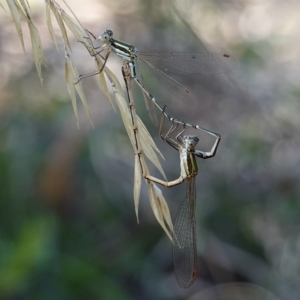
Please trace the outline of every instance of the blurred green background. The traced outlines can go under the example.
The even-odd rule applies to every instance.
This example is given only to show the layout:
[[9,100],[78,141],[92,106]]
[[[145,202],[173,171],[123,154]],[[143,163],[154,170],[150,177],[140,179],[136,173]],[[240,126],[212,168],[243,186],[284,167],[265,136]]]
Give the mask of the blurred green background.
[[[299,111],[300,2],[296,0],[282,1],[208,0],[164,1],[121,0],[103,1],[67,1],[84,26],[97,36],[107,28],[113,28],[115,37],[141,49],[192,52],[208,51],[229,53],[238,61],[235,70],[225,74],[176,77],[199,99],[197,107],[180,106],[144,69],[143,74],[149,89],[161,103],[167,103],[169,112],[174,116],[200,125],[222,135],[222,140],[216,157],[210,160],[199,160],[199,174],[197,180],[197,221],[198,277],[193,286],[185,291],[179,287],[173,274],[171,244],[155,219],[149,203],[146,188],[142,189],[138,225],[135,216],[133,201],[133,169],[134,155],[119,114],[115,113],[98,87],[95,78],[84,79],[83,84],[96,129],[92,128],[81,104],[79,114],[80,129],[78,129],[64,80],[64,55],[62,41],[54,19],[60,52],[57,52],[46,27],[44,1],[29,1],[35,22],[42,38],[47,65],[43,70],[44,86],[41,85],[32,61],[30,40],[25,22],[23,26],[26,50],[24,55],[10,15],[0,9],[0,233],[0,299],[198,299],[205,300],[300,299],[299,162]],[[163,164],[169,180],[179,177],[179,154],[159,140],[157,130],[149,119],[140,93],[136,89],[137,110],[166,158]],[[81,74],[93,69],[93,59],[89,57],[84,48],[73,39],[73,58]],[[173,216],[184,195],[185,185],[163,190]],[[121,80],[121,59],[111,55],[108,65]],[[200,148],[208,151],[211,141],[200,135]]]

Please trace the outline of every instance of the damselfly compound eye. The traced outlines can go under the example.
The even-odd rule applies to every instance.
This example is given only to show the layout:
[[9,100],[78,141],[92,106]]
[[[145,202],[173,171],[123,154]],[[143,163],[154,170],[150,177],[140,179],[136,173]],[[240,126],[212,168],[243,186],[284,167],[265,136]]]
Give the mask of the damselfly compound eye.
[[112,37],[113,35],[113,31],[111,29],[107,29],[106,32],[109,37]]

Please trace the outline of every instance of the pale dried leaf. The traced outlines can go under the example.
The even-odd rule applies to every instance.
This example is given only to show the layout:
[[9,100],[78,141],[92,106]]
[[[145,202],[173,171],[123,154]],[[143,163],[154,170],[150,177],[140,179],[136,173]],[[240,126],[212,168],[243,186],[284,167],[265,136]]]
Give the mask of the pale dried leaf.
[[157,187],[157,185],[153,183],[154,187],[154,190],[160,202],[160,205],[163,217],[171,232],[173,232],[173,223],[171,217],[171,216],[168,205],[163,195],[161,190]]
[[57,50],[58,50],[57,42],[55,36],[52,23],[51,14],[50,4],[48,0],[46,0],[46,16],[48,29],[50,33],[50,35],[55,45]]
[[25,53],[25,49],[23,36],[20,19],[19,13],[17,8],[13,0],[7,0],[7,3],[13,19],[13,21],[15,25],[18,35],[19,38],[22,45],[23,50]]
[[98,74],[99,84],[101,89],[109,101],[114,110],[116,111],[115,107],[112,101],[111,97],[107,84],[105,77],[104,72],[102,72]]
[[2,4],[0,2],[0,6],[4,11],[6,14],[7,12]]
[[141,120],[142,119],[138,118],[138,122],[139,126],[140,134],[144,134],[142,135],[145,136],[145,141],[147,141],[147,145],[148,144],[164,159],[163,155],[162,154],[156,145],[150,134],[148,130],[144,124]]
[[134,118],[134,120],[136,116],[131,114],[128,104],[126,100],[122,91],[122,89],[118,80],[114,74],[107,68],[105,67],[104,71],[111,83],[117,105],[119,108],[123,122],[132,145],[135,152],[137,149],[138,145],[136,145],[136,141],[134,133],[134,129],[133,125],[135,122],[131,119]]
[[[83,104],[89,119],[92,126],[94,127],[91,116],[90,112],[85,95],[83,89],[81,82],[78,82],[75,86],[75,88],[81,100],[81,101]],[[73,67],[75,66],[73,65],[72,65]]]
[[149,197],[152,210],[157,220],[169,238],[172,242],[172,236],[170,232],[166,226],[164,220],[161,207],[159,198],[155,189],[154,186],[153,182],[149,181],[147,181],[148,189],[148,195]]
[[145,177],[146,175],[150,175],[145,159],[145,156],[144,158],[143,153],[141,153],[140,156],[140,160],[142,172],[142,176]]
[[[149,133],[149,137],[145,132],[147,130],[139,117],[137,115],[137,121],[141,146],[144,152],[147,157],[155,166],[166,180],[166,176],[161,165],[155,152],[153,149],[157,149],[155,144],[150,135]],[[153,143],[154,145],[155,148],[153,148]]]
[[83,27],[80,21],[74,13],[68,4],[65,0],[63,0],[63,1],[70,11],[80,27],[83,28]]
[[42,62],[45,66],[46,64],[43,52],[42,47],[40,36],[38,31],[35,27],[32,22],[28,22],[30,33],[32,45],[33,56],[35,64],[41,83],[43,84],[43,82],[41,70],[41,66]]
[[29,4],[26,0],[26,2],[23,0],[19,0],[19,3],[20,1],[22,7],[23,7],[24,12],[26,13],[29,18],[30,16],[29,11],[30,9]]
[[29,28],[31,39],[33,56],[38,75],[42,84],[43,84],[43,82],[41,70],[41,66],[42,62],[45,66],[46,65],[44,56],[42,48],[40,36],[38,31],[34,25],[32,21],[30,16],[28,7],[27,6],[28,4],[22,0],[21,1],[21,6],[20,3],[16,0],[14,2],[14,3],[17,9],[18,13],[22,15],[26,20]]
[[[87,102],[82,86],[81,82],[79,80],[79,82],[78,81],[78,74],[77,70],[75,66],[71,60],[66,50],[66,45],[65,47],[65,53],[66,63],[68,66],[67,68],[68,74],[66,74],[66,79],[67,77],[69,82],[70,81],[72,80],[72,83],[74,86],[83,104],[89,119],[93,127],[91,116]],[[77,110],[76,108],[76,112],[74,108],[75,115],[77,114]],[[69,85],[68,90],[70,89],[72,91],[72,89]],[[74,85],[74,81],[79,83]],[[71,83],[67,82],[67,86]],[[70,96],[72,97],[72,92],[71,92]],[[73,101],[71,97],[72,102],[73,104]]]
[[50,3],[50,7],[55,16],[56,19],[61,31],[62,35],[63,38],[65,43],[71,51],[71,46],[69,41],[65,27],[60,13],[61,11],[61,9],[57,6],[57,8],[51,0]]
[[75,115],[77,123],[77,127],[79,128],[79,124],[77,106],[76,95],[75,91],[74,82],[77,78],[73,69],[73,66],[69,56],[66,51],[65,56],[65,76],[67,87],[72,103],[73,108]]
[[14,0],[14,3],[18,11],[19,15],[20,15],[28,21],[31,21],[31,18],[29,14],[28,15],[26,10],[25,12],[24,9],[17,0]]
[[129,105],[129,107],[124,97],[123,96],[124,108],[126,105],[127,109],[127,110],[130,116],[130,120],[131,120],[135,140],[134,138],[133,150],[136,151],[141,151],[141,144],[139,138],[139,134],[137,124],[137,118],[134,106]]
[[141,171],[140,159],[138,154],[136,154],[135,157],[134,177],[134,203],[137,220],[138,224],[139,223],[138,212],[139,203],[141,186],[141,180],[142,176]]
[[[101,89],[105,95],[108,99],[114,110],[115,110],[115,108],[112,101],[108,88],[105,77],[104,72],[102,72],[98,74],[99,84]],[[97,70],[101,70],[102,66],[103,68],[103,64],[100,60],[96,59],[96,64]]]
[[[88,32],[82,25],[80,21],[74,13],[68,4],[65,0],[63,0],[63,1],[68,8],[72,14],[75,20],[73,20],[69,15],[68,17],[73,21],[70,21],[77,25],[75,25],[77,31],[81,32],[82,33],[78,34],[73,33],[77,36],[78,40],[79,41],[83,42],[86,47],[91,54],[95,54],[96,55],[97,53],[91,40]],[[95,57],[96,59],[98,58],[96,57]]]
[[113,84],[117,87],[116,88],[118,91],[123,97],[124,99],[124,95],[122,87],[119,81],[112,71],[108,68],[105,65],[104,71],[107,76],[112,83]]
[[28,8],[29,10],[30,8],[30,6],[28,1],[26,0],[26,4]]
[[156,155],[156,154],[151,147],[147,147],[147,143],[146,145],[145,143],[142,136],[140,135],[139,134],[141,144],[141,148],[143,151],[146,157],[152,162],[162,175],[166,180],[166,177],[161,165]]
[[153,213],[154,213],[155,217],[159,223],[164,229],[165,225],[163,220],[163,217],[161,211],[161,210],[157,202],[157,200],[154,193],[154,186],[152,182],[150,181],[147,182],[148,191],[148,195]]
[[72,32],[79,42],[80,41],[85,42],[85,40],[84,36],[86,36],[86,32],[85,31],[77,21],[70,16],[64,11],[62,9],[61,14],[62,18],[65,23]]
[[136,144],[134,135],[134,131],[132,123],[131,117],[126,101],[122,95],[117,91],[119,90],[114,89],[114,92],[116,103],[119,108],[124,125],[128,135],[131,143],[134,150],[136,150]]

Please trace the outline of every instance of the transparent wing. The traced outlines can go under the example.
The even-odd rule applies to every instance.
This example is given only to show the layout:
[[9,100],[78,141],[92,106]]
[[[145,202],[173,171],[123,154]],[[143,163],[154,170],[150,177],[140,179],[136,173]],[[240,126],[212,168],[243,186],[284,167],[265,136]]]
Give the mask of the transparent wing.
[[155,67],[158,68],[164,72],[167,72],[183,74],[191,74],[195,73],[212,74],[222,73],[230,71],[234,69],[236,65],[234,58],[227,54],[206,52],[192,53],[170,52],[146,51],[139,51],[138,54],[139,58],[150,63]]
[[176,98],[183,102],[183,103],[191,105],[194,105],[196,101],[195,100],[192,95],[185,87],[175,80],[166,74],[161,71],[150,63],[149,61],[142,59],[141,59],[149,68],[162,85]]
[[195,183],[195,179],[193,178],[187,181],[187,192],[186,197],[180,205],[176,217],[174,225],[173,240],[174,241],[173,248],[173,259],[175,275],[179,285],[183,288],[186,288],[193,284],[196,277],[196,272],[197,254],[196,247],[195,224],[195,202],[196,196]]
[[[149,115],[151,120],[156,127],[158,125],[158,121],[157,116],[155,110],[154,104],[153,102],[144,91],[142,91],[146,107],[149,112]],[[145,84],[144,79],[139,69],[137,62],[136,63],[136,67],[139,78],[139,80],[144,87],[145,87]]]

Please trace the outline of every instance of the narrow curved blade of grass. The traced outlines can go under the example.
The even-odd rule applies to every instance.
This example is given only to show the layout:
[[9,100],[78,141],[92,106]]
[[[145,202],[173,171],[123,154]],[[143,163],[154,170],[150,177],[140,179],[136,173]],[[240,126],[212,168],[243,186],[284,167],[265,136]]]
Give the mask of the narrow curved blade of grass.
[[20,16],[16,6],[13,0],[7,0],[7,3],[13,19],[13,21],[15,25],[18,35],[19,38],[22,45],[23,50],[25,53],[25,49],[23,36],[20,19]]
[[30,6],[28,1],[26,0],[27,7],[30,9]]
[[44,83],[43,82],[41,70],[41,66],[42,62],[45,66],[46,64],[43,52],[42,47],[40,36],[38,31],[34,25],[31,18],[27,4],[23,1],[19,1],[22,3],[21,4],[15,0],[14,3],[17,10],[19,14],[23,16],[26,20],[29,28],[31,38],[32,50],[34,60],[38,75],[42,84]]
[[163,195],[161,190],[157,187],[157,185],[153,183],[154,187],[154,189],[155,193],[159,200],[162,213],[164,219],[166,224],[167,224],[170,231],[173,232],[173,225],[172,221],[171,216],[168,205]]
[[80,82],[75,85],[75,88],[81,100],[81,101],[83,104],[89,119],[92,126],[94,127],[92,120],[90,111],[88,105],[83,89],[81,82]]
[[65,55],[65,76],[67,87],[71,100],[77,123],[77,128],[79,128],[78,112],[77,107],[77,102],[74,84],[75,79],[76,80],[73,68],[72,63],[68,54],[66,52]]
[[[98,80],[101,89],[109,101],[115,111],[115,108],[112,101],[109,91],[106,81],[105,77],[104,72],[102,72],[97,75],[99,82]],[[101,70],[101,69],[103,66],[103,64],[101,60],[100,59],[96,59],[95,62],[97,69],[97,70]]]
[[116,88],[118,91],[123,97],[124,99],[124,95],[122,87],[119,81],[112,71],[108,68],[106,67],[105,66],[104,71],[109,79],[110,80],[111,80],[116,87]]
[[130,114],[125,98],[117,91],[119,90],[115,90],[114,93],[116,103],[120,111],[122,119],[124,125],[128,135],[134,151],[136,150],[136,144],[134,135],[134,131]]
[[[63,20],[68,27],[70,29],[77,39],[79,41],[83,42],[87,47],[91,47],[88,42],[90,40],[85,38],[87,35],[85,30],[77,20],[68,15],[65,11],[61,11],[61,15]],[[111,100],[110,94],[107,86],[105,78],[103,72],[101,72],[98,76],[101,89],[102,89],[105,95],[109,100],[109,101],[113,107],[115,109]],[[103,66],[102,62],[98,59],[96,59],[96,65],[98,70],[100,70]]]
[[58,50],[57,42],[55,36],[52,23],[51,14],[50,4],[48,0],[44,1],[46,2],[46,14],[47,26],[51,37],[55,45],[57,50]]
[[146,157],[152,162],[162,175],[166,180],[166,177],[161,165],[155,152],[152,147],[147,146],[147,144],[144,139],[144,137],[141,133],[139,136],[140,136],[141,147]]
[[138,154],[136,154],[135,157],[134,177],[134,193],[133,191],[134,197],[134,203],[137,220],[137,223],[139,223],[138,212],[139,203],[141,186],[141,180],[142,176],[141,172],[140,159]]
[[31,19],[30,15],[27,11],[26,9],[26,12],[21,4],[20,6],[20,2],[19,4],[18,0],[14,0],[14,3],[17,9],[20,16],[24,17],[27,21],[31,21]]
[[65,69],[67,72],[65,75],[67,82],[67,86],[71,99],[73,106],[74,112],[78,123],[77,109],[76,100],[74,101],[73,89],[75,88],[75,89],[79,96],[83,104],[91,124],[94,128],[91,116],[87,102],[82,86],[81,82],[78,82],[75,86],[74,84],[78,79],[78,74],[77,70],[75,66],[72,62],[65,48],[65,54],[66,64]]
[[30,19],[31,18],[30,15],[29,11],[30,9],[29,3],[26,1],[26,2],[23,0],[19,0],[20,3],[24,11],[27,15]]
[[63,1],[68,9],[69,9],[73,16],[76,20],[80,27],[83,28],[83,27],[80,21],[72,10],[71,8],[65,0],[63,0]]
[[[157,220],[171,241],[172,241],[172,235],[170,231],[166,226],[165,221],[165,217],[169,218],[163,214],[165,213],[162,207],[161,202],[163,201],[166,203],[163,196],[161,192],[159,193],[160,190],[156,187],[154,183],[150,181],[147,181],[148,189],[148,193],[150,201],[151,206],[154,214]],[[168,220],[168,224],[173,222],[170,220],[172,219]],[[170,227],[173,228],[173,225]]]
[[163,157],[161,153],[155,144],[150,134],[141,120],[137,115],[137,121],[139,132],[141,147],[143,150],[148,159],[152,162],[166,180],[166,176],[161,165],[157,156],[156,153],[157,152]]
[[132,120],[128,106],[127,102],[125,98],[120,84],[117,78],[106,66],[104,70],[106,74],[112,85],[112,87],[116,103],[120,111],[123,122],[126,130],[129,137],[134,150],[136,150],[136,146],[135,142],[133,124],[132,125]]
[[138,120],[139,128],[140,132],[144,135],[146,139],[148,144],[164,159],[163,155],[162,154],[156,145],[149,132],[144,124],[138,116]]
[[41,69],[41,66],[42,62],[45,66],[46,64],[43,52],[42,47],[40,36],[38,31],[35,27],[31,21],[28,22],[28,27],[29,27],[32,45],[33,56],[38,75],[42,85],[43,83],[43,81]]
[[77,39],[79,41],[85,42],[85,40],[84,36],[86,36],[86,32],[77,21],[70,16],[64,11],[62,9],[61,14],[61,16],[64,22],[68,27]]
[[51,0],[50,2],[50,7],[53,13],[54,14],[60,29],[62,34],[63,39],[65,43],[72,52],[71,47],[64,24],[60,13],[61,11],[60,7],[56,4],[55,6],[54,4]]
[[[78,40],[79,41],[83,42],[86,47],[90,53],[91,54],[95,54],[96,59],[97,57],[97,53],[89,37],[89,33],[87,31],[83,26],[80,21],[74,13],[68,4],[65,0],[63,0],[63,1],[70,11],[74,19],[70,16],[68,14],[68,17],[71,21],[72,23],[76,24],[77,30],[80,34],[78,35],[74,33],[75,36],[77,36]],[[65,11],[64,13],[67,15],[67,14]]]
[[2,4],[0,2],[0,6],[4,11],[6,14],[7,12]]

